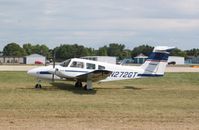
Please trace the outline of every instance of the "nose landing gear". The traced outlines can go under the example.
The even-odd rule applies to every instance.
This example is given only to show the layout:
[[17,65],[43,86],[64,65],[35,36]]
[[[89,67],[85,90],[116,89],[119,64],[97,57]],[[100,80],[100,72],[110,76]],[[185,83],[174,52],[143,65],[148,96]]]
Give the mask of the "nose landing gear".
[[42,88],[41,84],[36,84],[35,87],[37,90],[38,88],[41,89]]
[[41,84],[41,80],[39,79],[38,78],[37,83],[35,86],[36,89],[41,89],[42,88]]

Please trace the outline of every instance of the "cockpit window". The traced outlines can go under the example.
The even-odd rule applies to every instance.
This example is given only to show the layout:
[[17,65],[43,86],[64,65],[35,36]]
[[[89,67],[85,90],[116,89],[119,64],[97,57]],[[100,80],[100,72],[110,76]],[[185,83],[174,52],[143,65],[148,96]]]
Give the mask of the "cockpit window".
[[95,69],[95,64],[90,63],[86,63],[86,68],[89,69]]
[[71,60],[67,60],[63,62],[59,65],[63,67],[68,67],[69,64]]
[[98,67],[99,70],[105,70],[105,67],[100,65]]
[[70,66],[71,67],[80,68],[84,68],[84,66],[83,62],[75,61],[74,60]]

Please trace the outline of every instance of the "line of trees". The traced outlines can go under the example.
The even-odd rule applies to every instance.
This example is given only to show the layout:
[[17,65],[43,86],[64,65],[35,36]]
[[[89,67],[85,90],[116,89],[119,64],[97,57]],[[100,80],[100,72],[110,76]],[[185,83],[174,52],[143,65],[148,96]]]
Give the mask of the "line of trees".
[[[141,45],[131,50],[130,49],[126,49],[125,45],[116,43],[111,43],[111,44],[98,48],[100,49],[89,48],[82,45],[74,44],[63,44],[59,46],[54,48],[57,60],[63,60],[71,58],[76,57],[76,58],[84,56],[97,56],[95,55],[102,56],[115,56],[121,59],[134,57],[141,53],[148,56],[152,51],[154,47],[147,45]],[[33,45],[30,43],[25,44],[21,47],[19,44],[15,43],[8,43],[3,49],[3,56],[10,56],[19,57],[28,55],[36,53],[39,54],[46,56],[48,59],[52,58],[52,52],[53,50],[48,48],[47,46],[43,44],[42,45],[36,44],[38,45]],[[194,49],[183,51],[177,48],[178,49],[174,49],[171,53],[171,55],[176,56],[181,56],[185,57],[190,56],[199,56],[199,49]]]
[[28,44],[24,44],[23,47],[22,47],[16,43],[10,43],[6,45],[3,49],[3,56],[12,56],[19,57],[28,55],[36,53],[39,54],[49,57],[50,55],[49,49],[46,45],[42,45],[36,44],[38,45],[33,45],[29,43]]

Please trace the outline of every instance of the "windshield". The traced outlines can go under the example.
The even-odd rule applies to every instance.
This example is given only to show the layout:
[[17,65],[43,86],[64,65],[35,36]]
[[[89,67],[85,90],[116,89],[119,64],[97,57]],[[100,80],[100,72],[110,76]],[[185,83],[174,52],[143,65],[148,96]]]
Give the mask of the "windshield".
[[60,66],[64,67],[68,67],[69,64],[71,60],[69,60],[71,59],[67,60],[61,63]]

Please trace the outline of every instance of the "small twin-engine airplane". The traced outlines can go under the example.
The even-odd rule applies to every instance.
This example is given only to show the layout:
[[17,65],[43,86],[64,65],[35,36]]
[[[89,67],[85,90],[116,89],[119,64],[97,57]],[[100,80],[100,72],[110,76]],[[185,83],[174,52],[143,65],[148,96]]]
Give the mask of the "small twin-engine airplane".
[[93,88],[92,83],[97,81],[100,82],[112,81],[117,80],[121,80],[134,79],[148,77],[156,77],[163,76],[165,71],[169,54],[170,51],[176,47],[158,46],[156,47],[155,47],[153,51],[149,57],[145,62],[145,63],[140,66],[127,66],[117,65],[101,62],[95,61],[76,58],[73,58],[65,61],[58,65],[55,65],[55,64],[43,67],[39,67],[28,71],[27,73],[32,76],[36,77],[38,79],[38,83],[34,86],[37,88],[41,88],[41,86],[40,81],[43,79],[55,81],[53,80],[71,80],[76,81],[75,86],[76,87],[83,87],[82,82],[86,82],[85,89],[88,90]]

